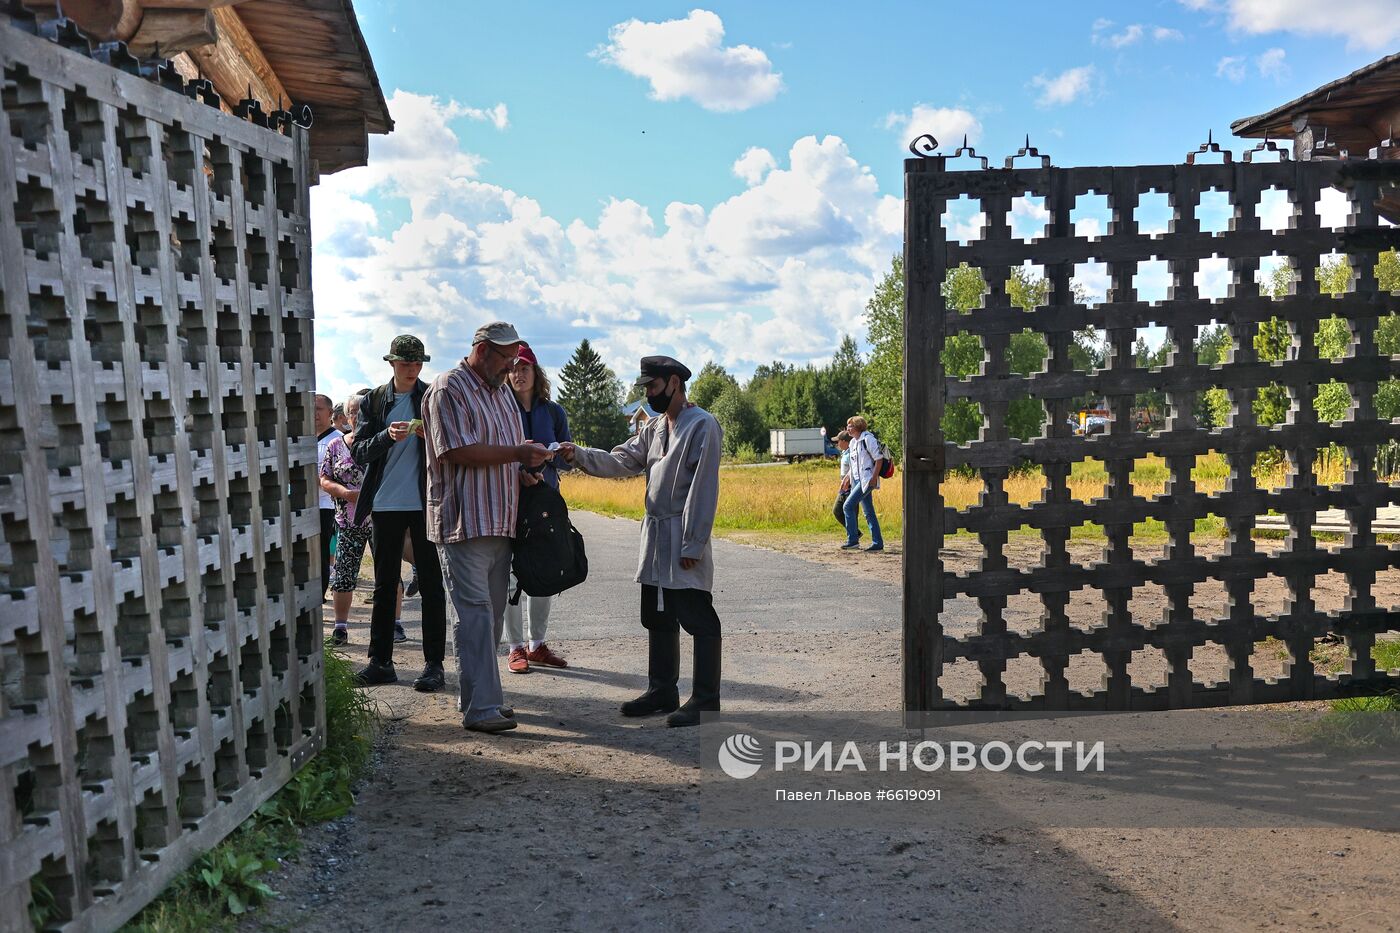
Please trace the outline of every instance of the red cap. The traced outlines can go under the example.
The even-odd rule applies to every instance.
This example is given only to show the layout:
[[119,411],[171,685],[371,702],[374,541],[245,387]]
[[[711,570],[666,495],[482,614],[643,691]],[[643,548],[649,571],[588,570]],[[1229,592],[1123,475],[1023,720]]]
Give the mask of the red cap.
[[537,358],[531,349],[527,344],[522,343],[518,349],[516,357],[517,362],[522,361],[528,362],[532,365],[538,366]]

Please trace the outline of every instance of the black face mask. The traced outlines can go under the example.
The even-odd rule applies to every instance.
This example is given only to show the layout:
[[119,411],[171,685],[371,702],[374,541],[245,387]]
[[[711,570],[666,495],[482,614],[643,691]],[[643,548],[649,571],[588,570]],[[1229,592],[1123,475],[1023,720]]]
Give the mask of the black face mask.
[[[648,393],[646,397],[648,406],[658,414],[664,414],[670,407],[674,396],[674,392],[665,392],[658,394],[654,394]],[[669,385],[669,379],[666,384]]]

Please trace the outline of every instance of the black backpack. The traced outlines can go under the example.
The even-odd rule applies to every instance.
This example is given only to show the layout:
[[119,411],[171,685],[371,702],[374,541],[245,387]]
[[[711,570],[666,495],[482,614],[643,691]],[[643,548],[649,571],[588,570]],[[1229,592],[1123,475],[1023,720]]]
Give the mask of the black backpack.
[[513,545],[512,568],[518,585],[510,600],[512,605],[518,604],[521,592],[537,597],[552,596],[583,582],[587,577],[588,568],[583,537],[570,522],[567,505],[559,492],[547,483],[542,483],[521,488],[515,539]]

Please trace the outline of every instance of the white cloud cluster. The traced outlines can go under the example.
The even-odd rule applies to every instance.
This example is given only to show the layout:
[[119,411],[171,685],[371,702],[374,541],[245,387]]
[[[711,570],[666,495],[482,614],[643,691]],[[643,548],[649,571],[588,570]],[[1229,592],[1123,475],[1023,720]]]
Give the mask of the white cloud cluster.
[[463,110],[458,104],[398,91],[389,98],[397,132],[371,141],[370,165],[329,176],[312,191],[318,384],[335,395],[385,379],[389,368],[380,360],[394,334],[410,332],[423,336],[433,357],[430,372],[448,367],[467,352],[471,332],[485,320],[513,321],[550,367],[562,364],[579,340],[587,336],[619,372],[631,371],[640,355],[662,351],[699,364],[710,358],[741,372],[772,358],[800,362],[829,359],[842,333],[863,334],[864,305],[901,241],[902,203],[879,193],[876,179],[838,137],[802,137],[782,156],[755,147],[739,156],[732,169],[746,184],[743,192],[711,206],[673,202],[656,214],[632,200],[610,200],[594,222],[559,223],[529,197],[480,179],[481,161],[465,152],[449,122]]
[[1038,75],[1031,80],[1031,86],[1041,90],[1036,102],[1039,107],[1063,106],[1088,97],[1092,94],[1098,77],[1097,69],[1092,64],[1068,69],[1060,74],[1052,76]]
[[[1286,59],[1285,49],[1274,47],[1254,57],[1253,62],[1259,76],[1281,82],[1292,73]],[[1217,62],[1216,75],[1236,83],[1244,81],[1248,74],[1249,66],[1249,56],[1224,56]]]
[[1234,32],[1255,35],[1281,31],[1307,36],[1334,36],[1344,38],[1349,48],[1380,50],[1392,47],[1400,36],[1400,20],[1394,0],[1348,0],[1344,3],[1321,3],[1316,0],[1178,0],[1182,5],[1194,11],[1222,12],[1228,15],[1228,28]]
[[1246,57],[1242,56],[1224,56],[1217,62],[1216,77],[1223,77],[1233,82],[1239,83],[1244,80],[1247,72]]
[[696,8],[683,19],[649,23],[634,19],[613,26],[609,33],[609,41],[593,52],[599,59],[637,77],[650,81],[652,99],[667,101],[688,98],[711,111],[742,111],[771,100],[783,89],[781,77],[763,51],[746,45],[723,46],[724,27],[720,17],[712,12]]
[[983,128],[979,119],[967,109],[952,107],[935,107],[919,102],[907,113],[890,113],[885,120],[885,127],[896,131],[902,147],[921,135],[928,134],[937,139],[942,147],[950,151],[962,142],[964,135],[970,144],[975,145],[979,142]]
[[1256,57],[1256,66],[1260,75],[1278,81],[1286,79],[1290,73],[1290,69],[1286,61],[1286,53],[1284,49],[1275,47],[1268,50]]
[[1157,42],[1179,40],[1183,38],[1182,33],[1175,29],[1158,25],[1129,24],[1120,31],[1114,31],[1115,22],[1105,18],[1099,18],[1092,23],[1091,40],[1094,45],[1115,49],[1121,49],[1135,44],[1147,37]]

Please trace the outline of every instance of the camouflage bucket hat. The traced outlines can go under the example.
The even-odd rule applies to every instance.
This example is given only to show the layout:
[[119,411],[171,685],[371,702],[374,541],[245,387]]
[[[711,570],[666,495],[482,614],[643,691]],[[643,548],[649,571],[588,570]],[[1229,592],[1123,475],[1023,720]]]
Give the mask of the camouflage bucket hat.
[[394,338],[391,344],[390,352],[384,356],[384,360],[389,361],[424,362],[430,361],[430,357],[426,354],[423,342],[417,337],[410,335],[401,335]]

